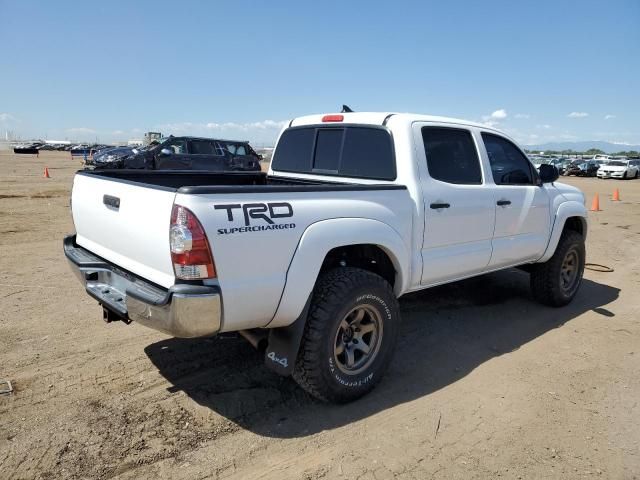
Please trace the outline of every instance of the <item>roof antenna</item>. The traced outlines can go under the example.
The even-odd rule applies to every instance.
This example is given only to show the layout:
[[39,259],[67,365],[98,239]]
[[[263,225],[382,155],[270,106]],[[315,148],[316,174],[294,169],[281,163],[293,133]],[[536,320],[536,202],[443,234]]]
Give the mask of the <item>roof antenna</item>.
[[353,113],[353,110],[348,106],[343,104],[342,107],[341,113]]

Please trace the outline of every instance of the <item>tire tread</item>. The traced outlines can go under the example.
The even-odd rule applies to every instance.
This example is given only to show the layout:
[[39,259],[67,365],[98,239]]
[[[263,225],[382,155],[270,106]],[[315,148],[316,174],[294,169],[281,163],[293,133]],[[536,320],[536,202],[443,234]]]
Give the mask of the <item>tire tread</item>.
[[584,243],[582,235],[577,232],[570,230],[563,232],[559,242],[553,255],[547,262],[535,265],[530,274],[530,284],[532,293],[535,300],[545,305],[556,307],[564,306],[570,302],[572,298],[567,299],[561,294],[555,273],[563,262],[565,253],[573,243]]
[[322,357],[322,346],[327,334],[326,327],[332,312],[348,301],[354,289],[362,285],[372,285],[387,290],[397,305],[397,301],[388,282],[378,275],[363,269],[348,267],[342,267],[328,272],[322,275],[315,286],[312,300],[302,341],[293,374],[294,380],[306,391],[313,396],[323,401],[340,403],[352,400],[352,396],[347,394],[343,395],[332,393],[322,371],[318,366],[324,361]]

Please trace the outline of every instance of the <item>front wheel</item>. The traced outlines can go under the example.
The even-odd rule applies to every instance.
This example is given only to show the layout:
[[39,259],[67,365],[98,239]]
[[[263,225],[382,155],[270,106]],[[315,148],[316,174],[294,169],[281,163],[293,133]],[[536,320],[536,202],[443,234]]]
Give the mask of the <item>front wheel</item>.
[[302,388],[320,400],[338,403],[353,401],[369,392],[382,377],[392,357],[399,329],[400,317],[398,302],[389,284],[382,278],[366,270],[346,267],[333,270],[322,275],[316,284],[301,346],[292,376]]
[[584,238],[577,232],[568,230],[563,233],[553,255],[547,262],[534,265],[530,275],[530,282],[533,295],[536,300],[546,305],[557,307],[567,305],[574,298],[581,283],[584,271],[585,259],[585,251]]

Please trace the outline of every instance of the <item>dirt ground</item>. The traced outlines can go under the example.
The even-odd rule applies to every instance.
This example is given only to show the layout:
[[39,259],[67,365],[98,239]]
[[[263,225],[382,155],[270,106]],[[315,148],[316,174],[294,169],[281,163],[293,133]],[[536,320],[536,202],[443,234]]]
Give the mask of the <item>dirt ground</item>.
[[[177,340],[137,325],[103,324],[99,305],[85,294],[63,259],[62,236],[73,231],[68,196],[77,162],[61,152],[22,158],[0,153],[0,378],[10,379],[16,391],[0,398],[0,479],[47,478],[299,479],[552,478],[639,478],[640,469],[640,182],[573,178],[562,180],[582,188],[590,199],[599,191],[602,211],[590,214],[590,231],[587,241],[588,261],[615,268],[613,274],[589,271],[573,304],[556,310],[533,303],[525,272],[500,272],[407,296],[401,300],[403,323],[397,353],[385,378],[372,394],[348,406],[330,406],[308,398],[290,379],[278,377],[264,367],[257,353],[242,339],[228,337],[200,340]],[[620,188],[621,202],[610,201],[614,187]],[[51,179],[41,178],[44,166],[48,166]]]

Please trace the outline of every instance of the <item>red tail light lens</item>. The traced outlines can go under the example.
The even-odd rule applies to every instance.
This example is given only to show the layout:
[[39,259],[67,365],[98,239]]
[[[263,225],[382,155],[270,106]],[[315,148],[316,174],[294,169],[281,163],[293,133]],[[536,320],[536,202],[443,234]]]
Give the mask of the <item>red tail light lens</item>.
[[343,115],[326,115],[322,117],[322,122],[341,122],[345,119]]
[[205,232],[202,226],[194,214],[184,206],[174,205],[172,210],[170,232],[170,248],[175,277],[186,280],[192,280],[212,278],[216,277],[215,267]]

